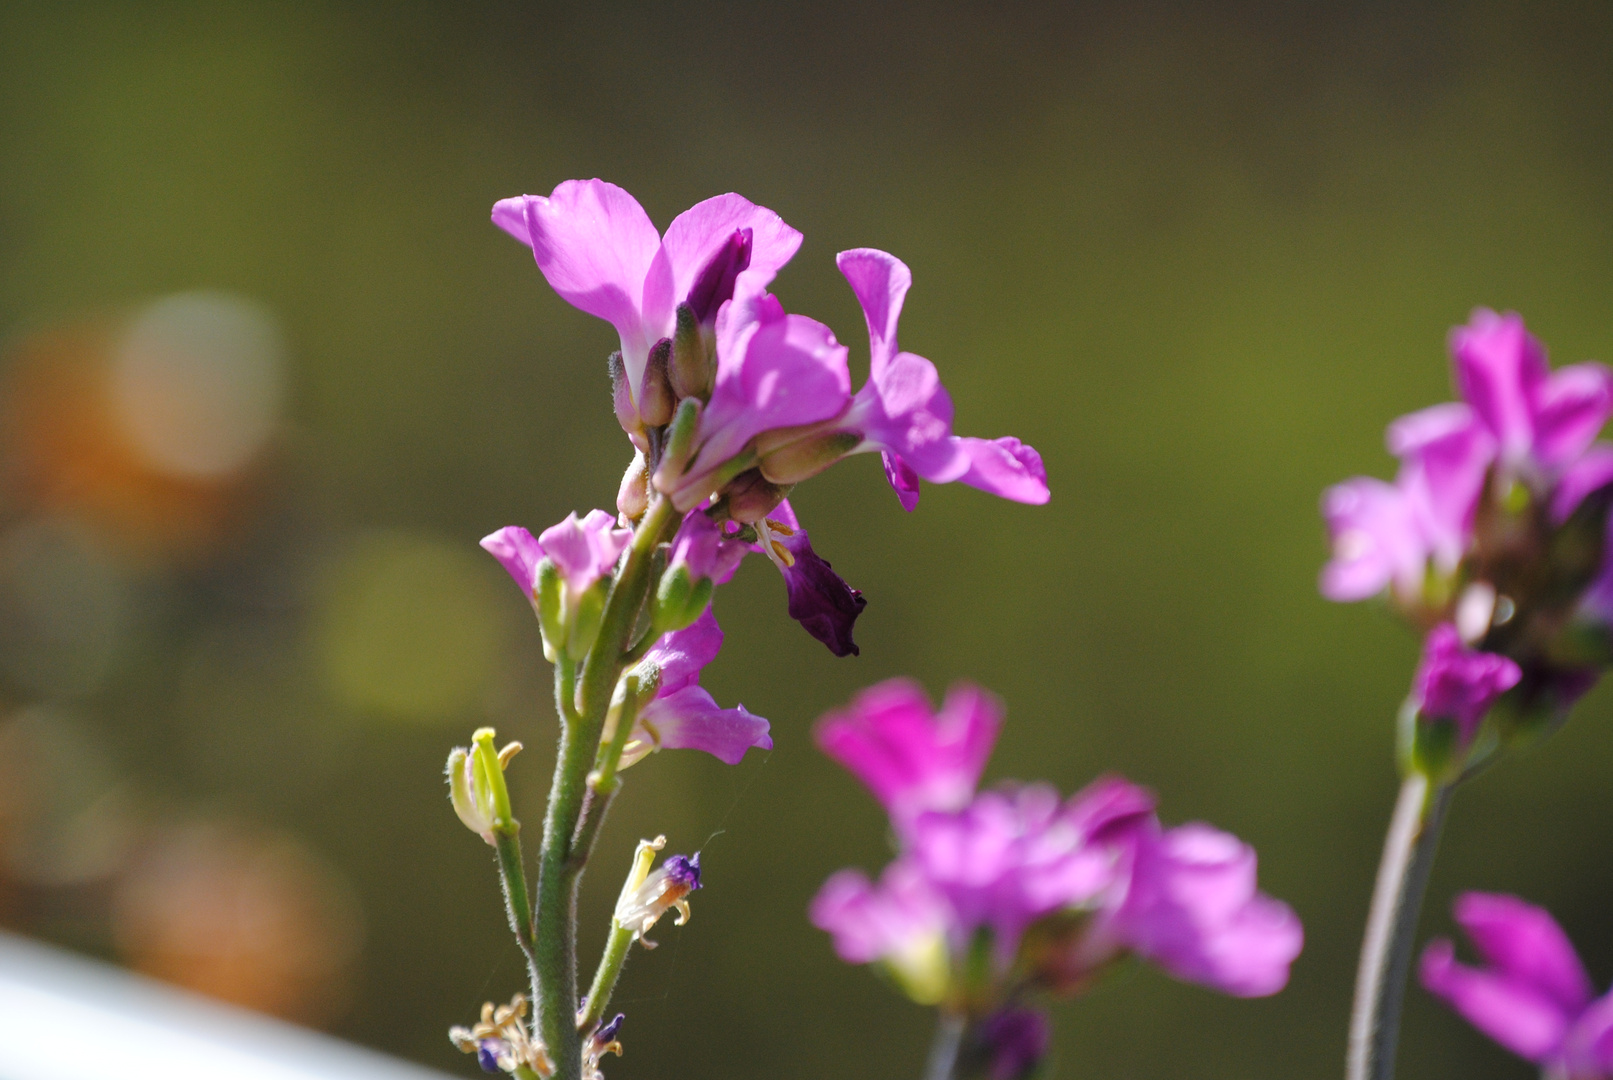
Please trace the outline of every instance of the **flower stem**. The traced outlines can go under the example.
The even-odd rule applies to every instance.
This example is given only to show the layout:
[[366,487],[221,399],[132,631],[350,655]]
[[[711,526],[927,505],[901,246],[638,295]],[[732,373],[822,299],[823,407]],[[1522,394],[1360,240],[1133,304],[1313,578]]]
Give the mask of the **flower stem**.
[[1346,1080],[1393,1080],[1401,1014],[1419,914],[1454,784],[1432,785],[1426,776],[1413,771],[1403,782],[1385,842],[1360,957],[1348,1044]]
[[583,1011],[577,1021],[579,1030],[586,1031],[602,1019],[634,939],[633,931],[620,925],[613,916],[610,932]]
[[927,1060],[924,1076],[925,1080],[954,1080],[967,1023],[963,1014],[943,1009],[939,1015],[938,1025]]
[[558,1080],[579,1080],[581,1068],[581,1044],[577,1027],[576,916],[577,888],[585,862],[574,858],[573,846],[588,789],[587,777],[595,756],[611,696],[621,671],[621,655],[637,623],[648,591],[652,555],[676,516],[668,499],[657,497],[647,509],[608,595],[597,639],[583,662],[579,685],[574,668],[562,655],[556,664],[556,694],[562,729],[544,826],[538,869],[535,955],[537,1032],[556,1062]]

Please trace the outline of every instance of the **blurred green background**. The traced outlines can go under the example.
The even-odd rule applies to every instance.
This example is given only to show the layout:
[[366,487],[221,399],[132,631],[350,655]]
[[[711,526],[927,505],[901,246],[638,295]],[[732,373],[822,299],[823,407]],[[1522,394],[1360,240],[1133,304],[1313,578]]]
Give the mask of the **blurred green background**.
[[[773,720],[777,750],[730,769],[696,753],[664,753],[633,769],[587,884],[584,955],[595,950],[634,838],[667,832],[674,850],[704,846],[708,880],[691,924],[630,964],[621,992],[627,1050],[611,1077],[915,1076],[932,1018],[836,958],[803,909],[830,871],[887,859],[878,807],[809,743],[811,719],[878,678],[975,679],[1006,697],[1010,718],[988,777],[1046,777],[1069,791],[1112,769],[1159,790],[1166,820],[1208,819],[1258,846],[1264,886],[1299,910],[1308,945],[1280,997],[1236,1002],[1136,969],[1056,1011],[1058,1077],[1332,1077],[1340,1071],[1356,947],[1393,790],[1391,719],[1408,683],[1417,643],[1378,609],[1321,601],[1319,491],[1351,473],[1388,474],[1383,424],[1449,394],[1443,335],[1476,304],[1521,310],[1560,362],[1613,357],[1613,9],[1605,5],[1306,4],[746,5],[6,5],[0,12],[0,333],[5,339],[0,549],[0,922],[275,1011],[468,1077],[444,1031],[523,983],[487,852],[450,814],[439,773],[446,749],[486,722],[529,746],[512,767],[520,815],[537,825],[555,728],[534,619],[476,540],[505,523],[538,527],[612,499],[627,449],[609,409],[603,361],[613,333],[552,296],[525,250],[487,222],[494,199],[598,174],[634,191],[660,226],[696,200],[732,189],[780,212],[807,240],[774,287],[789,308],[825,319],[866,363],[860,315],[831,258],[852,245],[888,248],[914,267],[902,343],[939,364],[966,434],[1017,434],[1043,452],[1055,496],[1045,509],[1006,504],[960,486],[930,489],[907,516],[864,456],[796,492],[818,550],[868,596],[858,659],[837,661],[786,618],[779,576],[757,560],[717,600],[728,643],[705,685]],[[1423,933],[1449,932],[1448,900],[1464,887],[1515,891],[1558,914],[1601,985],[1613,977],[1612,700],[1604,686],[1558,737],[1463,791],[1436,873]],[[1531,1072],[1414,989],[1405,1026],[1405,1076],[1524,1077]],[[198,310],[237,363],[235,382],[129,359],[131,327],[161,336]],[[177,423],[208,453],[157,445]]]

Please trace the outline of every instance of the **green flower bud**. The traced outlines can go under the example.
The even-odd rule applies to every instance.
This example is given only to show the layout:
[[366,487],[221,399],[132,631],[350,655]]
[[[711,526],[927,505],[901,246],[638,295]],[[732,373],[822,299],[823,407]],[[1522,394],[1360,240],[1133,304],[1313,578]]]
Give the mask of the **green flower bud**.
[[693,580],[687,566],[677,565],[661,577],[654,600],[652,617],[655,629],[662,633],[684,629],[700,617],[709,603],[713,592],[713,582],[708,578]]
[[714,366],[696,315],[691,306],[685,302],[678,305],[676,312],[676,328],[672,343],[672,356],[668,372],[672,388],[679,398],[695,397],[704,401],[709,399],[713,386]]
[[471,749],[456,747],[450,752],[446,768],[452,806],[463,823],[491,845],[495,844],[495,832],[514,832],[519,826],[514,820],[503,773],[508,763],[523,747],[519,742],[511,742],[501,750],[494,749],[495,731],[489,727],[474,732]]
[[641,432],[642,426],[638,411],[633,401],[631,387],[627,377],[621,352],[612,352],[607,361],[607,367],[612,385],[613,408],[620,425],[630,436]]
[[608,585],[607,581],[602,580],[586,591],[576,600],[575,610],[571,612],[570,629],[566,646],[567,653],[573,660],[580,661],[585,658],[596,640],[601,627]]
[[702,407],[698,398],[689,397],[680,402],[668,428],[661,461],[655,478],[657,487],[664,491],[675,487],[695,449]]

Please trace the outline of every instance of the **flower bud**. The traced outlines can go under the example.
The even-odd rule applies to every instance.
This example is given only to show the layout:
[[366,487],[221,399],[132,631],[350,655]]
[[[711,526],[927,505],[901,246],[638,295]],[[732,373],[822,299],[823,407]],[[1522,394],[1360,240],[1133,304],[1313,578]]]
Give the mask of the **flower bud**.
[[626,373],[625,366],[621,353],[617,351],[612,353],[607,361],[608,372],[612,385],[613,408],[620,425],[630,436],[641,433],[642,425],[632,395],[631,386]]
[[763,478],[775,484],[795,484],[815,476],[846,456],[862,442],[862,435],[855,431],[832,431],[797,440],[769,452],[761,458],[760,468]]
[[685,629],[701,616],[710,602],[714,587],[710,577],[693,578],[687,565],[677,565],[662,576],[653,603],[652,620],[657,632],[665,633]]
[[663,338],[653,346],[650,351],[641,388],[638,412],[642,423],[650,427],[660,427],[671,421],[676,401],[668,377],[668,368],[672,352],[672,340]]
[[691,397],[680,402],[669,426],[660,464],[654,478],[655,486],[666,493],[674,489],[694,451],[702,409],[700,399]]
[[763,519],[786,498],[792,485],[781,485],[771,482],[764,477],[760,469],[750,469],[736,477],[724,492],[729,516],[735,521],[745,524],[752,524]]
[[643,452],[638,450],[623,476],[617,496],[616,505],[619,512],[630,520],[635,520],[642,516],[648,508],[650,479],[647,461]]
[[685,301],[676,308],[676,325],[671,362],[668,371],[671,386],[679,398],[695,397],[708,401],[713,388],[714,373],[713,352],[709,349],[698,318],[690,304]]
[[749,228],[740,228],[730,234],[697,276],[688,293],[688,302],[693,314],[702,325],[709,327],[714,324],[721,305],[733,297],[738,275],[749,267],[753,245],[753,231]]

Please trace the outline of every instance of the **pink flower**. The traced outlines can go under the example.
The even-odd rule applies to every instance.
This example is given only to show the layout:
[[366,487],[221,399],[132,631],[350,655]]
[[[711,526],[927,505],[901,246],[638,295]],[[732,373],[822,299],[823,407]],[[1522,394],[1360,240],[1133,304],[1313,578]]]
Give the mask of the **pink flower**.
[[705,200],[676,217],[662,237],[635,198],[618,186],[596,179],[564,181],[548,197],[525,195],[499,201],[493,208],[493,223],[530,247],[547,282],[569,304],[612,323],[620,335],[622,356],[633,402],[640,402],[650,348],[673,334],[675,308],[688,300],[703,321],[712,316],[728,297],[761,292],[799,247],[802,236],[772,212],[732,193]]
[[553,560],[573,598],[579,596],[612,571],[633,535],[630,530],[617,528],[614,517],[596,508],[580,520],[574,512],[561,522],[547,529],[536,539],[523,527],[507,526],[483,538],[480,545],[495,557],[531,599],[535,590],[538,564],[544,557]]
[[1412,696],[1423,721],[1446,719],[1456,721],[1464,741],[1471,739],[1478,725],[1498,697],[1518,683],[1522,676],[1521,668],[1513,660],[1498,654],[1469,649],[1463,644],[1455,627],[1445,622],[1431,630],[1426,639],[1422,658],[1414,678]]
[[772,749],[768,721],[745,710],[742,705],[723,710],[698,682],[700,671],[719,653],[724,636],[709,607],[700,618],[685,629],[664,635],[649,651],[635,669],[644,674],[656,672],[659,680],[655,697],[640,708],[636,724],[621,759],[624,768],[656,750],[690,748],[706,752],[729,764],[738,764],[749,748]]
[[1595,999],[1593,986],[1569,940],[1547,911],[1512,896],[1469,892],[1456,899],[1455,916],[1488,967],[1474,968],[1455,962],[1452,942],[1442,939],[1432,942],[1423,953],[1420,970],[1423,986],[1449,1003],[1474,1026],[1512,1052],[1540,1066],[1547,1075],[1572,1080],[1599,1080],[1613,1076],[1613,993]]

